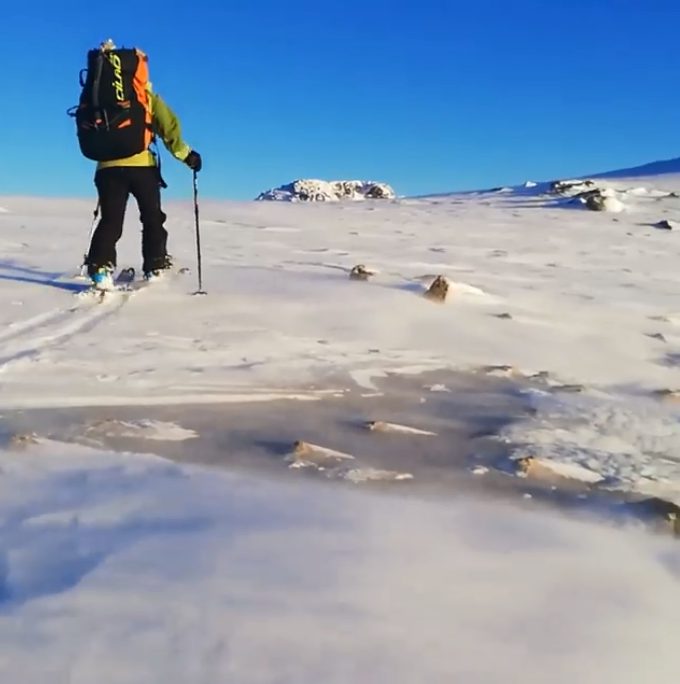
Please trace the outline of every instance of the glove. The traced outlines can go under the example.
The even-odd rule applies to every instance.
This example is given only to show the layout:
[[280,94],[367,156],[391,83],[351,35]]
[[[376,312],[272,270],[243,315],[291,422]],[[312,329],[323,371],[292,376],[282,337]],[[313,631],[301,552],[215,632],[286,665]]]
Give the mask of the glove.
[[183,162],[190,168],[194,171],[198,173],[202,168],[202,160],[201,156],[197,151],[191,150]]

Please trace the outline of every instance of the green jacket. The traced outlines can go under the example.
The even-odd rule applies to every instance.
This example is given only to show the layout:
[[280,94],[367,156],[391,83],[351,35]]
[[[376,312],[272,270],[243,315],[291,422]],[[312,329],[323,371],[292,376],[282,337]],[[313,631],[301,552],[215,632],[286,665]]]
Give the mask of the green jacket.
[[[184,161],[192,149],[182,140],[181,126],[178,118],[160,96],[150,91],[149,100],[152,117],[152,125],[154,134],[160,138],[170,153],[180,161]],[[156,157],[149,149],[130,157],[98,163],[97,169],[116,167],[145,167],[156,166]]]

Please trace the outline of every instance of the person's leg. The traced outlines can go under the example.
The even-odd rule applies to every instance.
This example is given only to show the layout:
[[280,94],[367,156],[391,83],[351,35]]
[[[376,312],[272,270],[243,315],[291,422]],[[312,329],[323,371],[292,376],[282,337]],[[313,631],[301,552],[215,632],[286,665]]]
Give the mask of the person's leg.
[[87,258],[88,271],[91,276],[100,267],[104,266],[115,268],[116,264],[116,244],[122,235],[124,218],[130,185],[127,173],[130,168],[122,167],[99,169],[95,176],[95,184],[98,191],[101,214],[101,218],[93,235]]
[[162,211],[158,170],[154,167],[140,167],[134,169],[134,175],[131,186],[131,191],[138,203],[142,225],[142,241],[143,269],[145,273],[166,268],[170,265],[167,253],[167,242],[168,234],[164,227],[164,223],[167,217]]

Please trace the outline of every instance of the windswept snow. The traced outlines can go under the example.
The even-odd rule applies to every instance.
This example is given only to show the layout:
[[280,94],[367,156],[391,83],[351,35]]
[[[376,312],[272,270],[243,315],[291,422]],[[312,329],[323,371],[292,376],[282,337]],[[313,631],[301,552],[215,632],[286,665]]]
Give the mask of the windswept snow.
[[[203,209],[205,297],[190,297],[196,287],[194,275],[181,276],[131,296],[100,305],[72,296],[83,284],[69,276],[78,270],[89,203],[4,198],[11,212],[2,216],[0,279],[0,402],[6,407],[192,403],[255,400],[286,396],[315,400],[359,382],[369,391],[376,391],[373,379],[394,371],[415,373],[446,367],[483,373],[505,368],[504,374],[537,382],[536,419],[513,426],[512,440],[521,443],[568,420],[570,429],[560,432],[560,447],[549,447],[549,458],[574,461],[572,450],[598,474],[636,487],[658,477],[673,491],[680,479],[676,445],[677,405],[659,398],[680,389],[680,306],[678,302],[680,244],[676,232],[656,229],[658,221],[680,219],[680,176],[664,175],[655,180],[579,181],[583,188],[621,199],[627,210],[619,215],[586,211],[543,183],[505,193],[469,193],[389,203],[319,205],[206,203]],[[171,248],[181,265],[194,263],[191,206],[169,205]],[[618,432],[621,422],[631,426],[631,451],[624,464],[591,445]],[[592,402],[592,411],[612,418],[583,424],[590,446],[584,450],[569,409],[582,401],[579,392]],[[138,265],[138,231],[133,215],[121,244],[120,265]],[[445,307],[428,301],[422,295],[438,274],[450,283]],[[667,424],[668,438],[650,452],[636,450],[653,424]],[[372,264],[369,280],[350,280],[349,273],[356,264]],[[566,408],[554,416],[550,397],[560,392]]]
[[[0,680],[28,682],[221,681],[255,682],[500,681],[519,677],[523,682],[675,682],[680,665],[674,631],[680,609],[678,546],[671,539],[582,519],[558,517],[544,502],[564,501],[569,491],[533,483],[527,463],[576,483],[569,503],[585,514],[591,494],[606,507],[644,504],[660,509],[666,529],[680,530],[680,269],[680,175],[643,176],[578,179],[558,187],[547,183],[379,203],[205,203],[202,209],[204,283],[209,295],[195,298],[195,275],[174,276],[127,297],[76,297],[86,285],[77,278],[92,207],[88,202],[1,198],[0,227],[0,426],[67,407],[100,412],[102,422],[88,422],[77,438],[91,447],[60,443],[32,423],[25,434],[0,434],[8,450],[0,451]],[[211,404],[213,442],[228,458],[247,429],[224,404],[265,415],[280,408],[269,400],[295,398],[297,408],[336,410],[345,397],[358,395],[376,410],[349,416],[335,433],[322,420],[286,443],[277,435],[249,443],[276,456],[267,475],[212,471],[134,453],[107,453],[108,444],[200,462],[204,436],[192,420],[201,405]],[[506,416],[508,402],[491,405],[494,418],[468,426],[467,439],[480,435],[495,449],[476,459],[447,438],[465,431],[465,404],[482,383],[503,383],[522,410]],[[182,267],[195,264],[192,206],[187,203],[168,204],[171,252]],[[421,411],[390,412],[389,380],[413,375]],[[469,480],[443,478],[436,493],[419,499],[417,462],[441,474],[454,462]],[[139,265],[139,231],[131,211],[118,265]],[[439,276],[448,286],[445,303],[424,295]],[[384,458],[378,463],[355,447],[369,440]],[[349,277],[360,264],[370,264],[370,277]],[[468,396],[452,378],[453,371],[468,380]],[[294,438],[306,442],[287,460]]]
[[619,684],[675,684],[680,664],[676,630],[680,604],[680,546],[674,541],[533,512],[530,499],[520,508],[457,497],[449,502],[370,496],[323,484],[285,484],[217,471],[208,472],[134,454],[109,454],[71,445],[45,443],[20,455],[0,455],[0,681],[36,684],[52,681],[79,683],[163,682],[169,684],[234,681],[240,684],[343,682],[497,682],[515,678],[529,684],[615,681]]

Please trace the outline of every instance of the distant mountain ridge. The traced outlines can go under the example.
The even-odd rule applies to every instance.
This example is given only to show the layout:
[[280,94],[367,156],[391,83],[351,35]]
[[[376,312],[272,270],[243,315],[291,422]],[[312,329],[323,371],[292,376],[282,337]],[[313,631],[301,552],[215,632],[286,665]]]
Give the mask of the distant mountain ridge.
[[655,161],[640,166],[604,172],[605,173],[586,174],[582,177],[601,178],[630,178],[680,173],[680,157],[670,159]]

